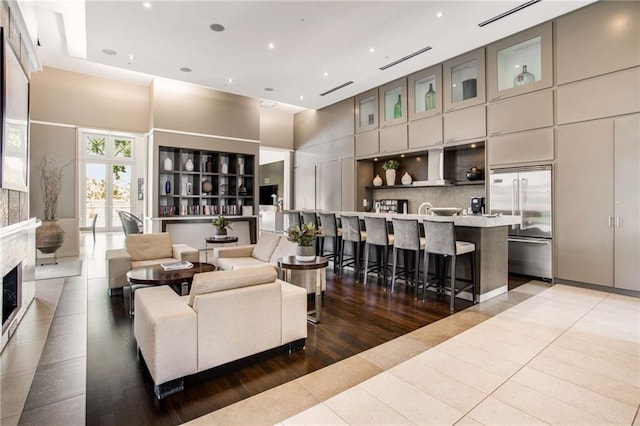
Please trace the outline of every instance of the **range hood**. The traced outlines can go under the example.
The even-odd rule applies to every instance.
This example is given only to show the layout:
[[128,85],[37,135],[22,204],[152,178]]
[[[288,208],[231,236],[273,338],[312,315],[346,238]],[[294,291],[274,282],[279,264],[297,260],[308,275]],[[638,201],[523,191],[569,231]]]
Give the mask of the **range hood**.
[[444,178],[444,148],[435,148],[428,151],[427,181],[414,181],[412,185],[419,186],[448,186],[453,185],[451,181]]

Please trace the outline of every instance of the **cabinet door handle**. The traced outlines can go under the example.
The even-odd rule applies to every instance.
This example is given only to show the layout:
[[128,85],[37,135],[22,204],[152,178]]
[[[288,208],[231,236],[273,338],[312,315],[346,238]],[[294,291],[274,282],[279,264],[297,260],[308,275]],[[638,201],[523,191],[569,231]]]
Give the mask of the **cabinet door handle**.
[[490,134],[492,135],[497,135],[501,134],[501,131],[495,131]]
[[491,101],[497,100],[501,98],[501,96],[496,96],[490,99],[493,100]]
[[456,141],[456,138],[450,138],[452,139],[447,139],[447,142],[451,142]]
[[616,216],[616,228],[620,228],[621,226],[621,218],[620,216]]
[[610,229],[613,225],[613,218],[614,220],[613,216],[608,216],[608,227],[610,227]]
[[454,107],[450,107],[446,109],[447,112],[455,110],[454,109]]

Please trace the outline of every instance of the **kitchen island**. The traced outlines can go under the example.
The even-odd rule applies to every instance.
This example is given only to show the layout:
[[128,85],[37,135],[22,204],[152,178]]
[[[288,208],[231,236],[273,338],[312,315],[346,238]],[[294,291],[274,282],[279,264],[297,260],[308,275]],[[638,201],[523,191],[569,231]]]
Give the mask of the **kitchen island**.
[[[347,215],[357,215],[362,219],[366,217],[384,217],[390,222],[392,218],[401,219],[416,219],[420,222],[427,221],[453,222],[455,226],[456,238],[458,240],[474,243],[476,247],[476,275],[478,282],[479,293],[478,298],[480,302],[507,292],[508,288],[508,227],[520,223],[520,216],[487,216],[479,215],[457,216],[443,216],[408,214],[341,211],[335,211],[336,216]],[[462,261],[457,264],[457,277],[463,279],[470,279],[470,273],[468,262]],[[471,294],[460,293],[459,297],[471,299]]]

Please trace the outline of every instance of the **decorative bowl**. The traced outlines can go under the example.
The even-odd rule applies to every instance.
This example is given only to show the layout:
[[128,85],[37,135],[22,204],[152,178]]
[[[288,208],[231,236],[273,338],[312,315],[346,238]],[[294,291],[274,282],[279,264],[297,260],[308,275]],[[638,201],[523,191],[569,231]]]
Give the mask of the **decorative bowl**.
[[430,210],[434,215],[441,216],[452,216],[460,212],[461,210],[460,208],[450,207],[444,207],[440,208],[430,208]]

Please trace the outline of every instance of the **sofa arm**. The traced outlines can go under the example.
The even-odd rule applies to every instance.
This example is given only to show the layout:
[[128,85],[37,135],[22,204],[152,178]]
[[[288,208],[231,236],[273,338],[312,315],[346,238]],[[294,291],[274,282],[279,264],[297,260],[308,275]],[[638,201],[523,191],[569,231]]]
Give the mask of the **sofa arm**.
[[130,271],[132,267],[131,258],[126,249],[112,249],[106,251],[107,282],[109,290],[116,288],[121,288],[127,285],[126,273]]
[[220,258],[229,258],[248,257],[252,256],[253,249],[256,245],[239,245],[241,246],[221,247],[217,247],[213,249],[213,264],[217,265],[217,260]]
[[179,260],[184,261],[195,262],[199,262],[199,251],[186,244],[172,244],[172,257]]
[[159,385],[197,372],[197,316],[194,310],[168,286],[159,286],[135,290],[135,299],[134,334],[138,345],[155,384]]
[[301,339],[306,339],[307,335],[307,293],[305,289],[277,279],[281,286],[282,308],[282,344],[289,343]]

